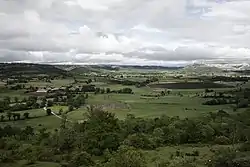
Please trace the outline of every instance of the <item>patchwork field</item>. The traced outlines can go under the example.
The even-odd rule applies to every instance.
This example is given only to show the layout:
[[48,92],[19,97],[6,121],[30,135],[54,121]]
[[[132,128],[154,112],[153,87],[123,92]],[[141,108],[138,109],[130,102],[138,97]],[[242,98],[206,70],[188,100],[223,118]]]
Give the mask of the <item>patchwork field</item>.
[[[215,78],[186,75],[183,71],[150,69],[143,70],[124,67],[117,71],[108,69],[76,68],[71,72],[61,71],[60,68],[52,68],[54,73],[50,76],[48,71],[43,72],[47,75],[35,76],[47,68],[39,68],[35,71],[30,71],[27,75],[19,77],[20,72],[16,71],[10,72],[19,75],[13,78],[4,78],[0,84],[0,167],[76,167],[80,166],[95,167],[208,167],[208,162],[213,163],[214,167],[223,167],[215,164],[221,161],[229,160],[232,165],[248,162],[249,147],[241,145],[249,143],[249,114],[249,107],[250,97],[249,82],[245,82],[246,78],[237,78],[241,81],[231,82],[238,79],[223,76]],[[221,153],[223,159],[216,159],[217,152],[227,148],[226,153]],[[53,74],[59,71],[59,75]],[[231,154],[231,150],[236,154]]]

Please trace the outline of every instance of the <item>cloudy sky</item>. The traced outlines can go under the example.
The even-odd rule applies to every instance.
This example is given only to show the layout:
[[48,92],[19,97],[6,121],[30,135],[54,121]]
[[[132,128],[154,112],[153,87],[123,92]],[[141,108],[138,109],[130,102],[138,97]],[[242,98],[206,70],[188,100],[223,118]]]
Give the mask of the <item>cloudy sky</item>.
[[11,62],[15,61],[34,62],[50,62],[97,63],[138,64],[183,65],[197,61],[239,63],[244,62],[250,62],[250,0],[156,0],[0,0],[0,62]]

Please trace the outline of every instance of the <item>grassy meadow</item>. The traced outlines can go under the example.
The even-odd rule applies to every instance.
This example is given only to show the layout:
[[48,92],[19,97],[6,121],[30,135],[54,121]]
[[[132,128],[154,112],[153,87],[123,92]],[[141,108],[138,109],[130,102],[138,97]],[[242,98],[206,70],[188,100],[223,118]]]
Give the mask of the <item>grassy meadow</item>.
[[[107,82],[105,77],[86,76],[81,73],[73,77],[67,77],[64,79],[54,79],[49,82],[41,80],[32,80],[25,84],[25,87],[33,87],[44,88],[53,87],[57,88],[70,86],[75,87],[81,85],[86,85],[85,80],[92,79],[91,83],[97,88],[106,90],[108,89],[117,91],[126,88],[132,89],[133,93],[128,94],[124,93],[96,93],[92,92],[82,93],[76,93],[77,95],[89,95],[86,99],[85,104],[69,112],[69,106],[57,103],[48,108],[58,115],[61,109],[70,122],[69,124],[81,121],[86,120],[86,114],[90,105],[100,107],[104,110],[115,114],[115,117],[121,120],[125,120],[128,115],[133,115],[140,118],[156,118],[165,115],[171,117],[178,117],[181,119],[203,118],[207,116],[211,113],[216,113],[219,111],[224,111],[230,114],[234,112],[234,104],[210,105],[203,105],[203,103],[213,98],[204,98],[205,89],[212,89],[215,93],[220,93],[236,89],[234,84],[224,84],[213,83],[209,88],[209,83],[205,85],[196,78],[180,77],[173,77],[174,71],[161,71],[153,70],[141,71],[137,69],[122,69],[118,72],[113,72],[108,75],[113,75],[122,80],[128,80],[136,82],[142,82],[147,79],[149,75],[156,76],[160,79],[156,82],[153,82],[145,86],[139,87],[135,85],[131,86]],[[151,150],[142,150],[147,162],[147,167],[156,167],[155,160],[167,160],[172,161],[171,157],[178,151],[182,152],[183,154],[198,151],[199,155],[195,157],[195,162],[198,167],[206,167],[206,162],[210,160],[214,154],[214,150],[224,147],[231,147],[231,145],[227,145],[193,144],[184,144],[182,145],[167,145]],[[45,108],[36,108],[27,110],[17,111],[13,111],[12,114],[19,114],[22,116],[28,112],[29,114],[29,119],[11,120],[7,120],[6,113],[0,113],[0,116],[5,116],[6,121],[0,122],[1,127],[8,125],[24,128],[30,126],[36,129],[45,128],[52,132],[56,129],[59,129],[63,121],[54,115],[47,115]],[[29,98],[29,94],[23,89],[19,90],[11,90],[6,88],[4,82],[0,82],[0,99],[3,100],[6,96],[10,97],[10,101],[15,104],[15,99]],[[34,164],[29,164],[24,160],[13,163],[5,163],[2,167],[61,167],[60,163],[48,162],[41,162],[39,161]],[[250,83],[248,82],[243,85],[244,88],[250,88]],[[237,111],[243,111],[248,110],[244,108]],[[37,101],[41,102],[41,96]],[[131,75],[131,77],[124,77]]]
[[[144,97],[141,95],[147,94],[151,95],[156,94],[162,91],[167,90],[162,88],[154,88],[146,87],[138,88],[134,86],[126,86],[118,84],[109,84],[102,82],[93,82],[93,84],[99,87],[104,89],[109,88],[112,90],[116,90],[124,88],[131,88],[135,94],[118,94],[114,93],[110,94],[97,94],[89,93],[89,97],[87,100],[87,105],[93,105],[104,106],[104,109],[115,114],[117,118],[121,119],[125,119],[128,114],[132,114],[137,117],[150,118],[158,117],[162,115],[166,115],[172,117],[177,116],[181,118],[188,118],[205,116],[210,112],[216,112],[221,109],[223,109],[230,112],[232,109],[231,105],[206,106],[201,104],[206,100],[200,97],[195,97],[196,94],[204,92],[204,89],[171,89],[170,94],[162,97]],[[51,129],[59,127],[60,123],[60,119],[54,116],[46,117],[46,112],[42,109],[35,109],[33,110],[29,110],[30,116],[34,119],[7,122],[2,124],[12,124],[25,127],[23,126],[31,125],[36,127],[42,125],[47,128]],[[76,122],[85,119],[84,113],[88,112],[86,106],[82,106],[82,107],[71,112],[66,114],[68,119]],[[9,91],[2,90],[0,93],[0,97],[10,96],[13,100],[15,96],[16,97],[21,98],[27,97],[23,90],[7,90]],[[55,87],[68,85],[74,81],[69,79],[65,79],[63,80],[55,80],[49,83],[50,86],[55,86]],[[69,108],[66,106],[55,105],[50,107],[56,114],[61,108],[64,112]],[[44,87],[49,84],[44,82],[33,81],[26,84],[40,87]],[[219,92],[227,90],[230,88],[217,88],[213,89]],[[21,115],[28,111],[19,112]],[[181,94],[182,96],[178,95]]]

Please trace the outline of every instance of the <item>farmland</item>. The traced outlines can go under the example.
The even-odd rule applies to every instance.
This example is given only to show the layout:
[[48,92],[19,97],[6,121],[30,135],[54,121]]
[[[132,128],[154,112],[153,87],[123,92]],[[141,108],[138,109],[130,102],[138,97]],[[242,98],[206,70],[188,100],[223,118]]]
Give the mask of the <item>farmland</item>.
[[[146,69],[134,67],[122,67],[118,68],[104,67],[75,67],[70,71],[63,70],[72,68],[63,66],[59,67],[51,66],[19,64],[15,65],[21,70],[12,70],[14,65],[3,65],[4,72],[1,76],[0,90],[1,144],[0,151],[2,158],[0,163],[6,166],[49,166],[54,167],[66,165],[71,166],[81,166],[83,162],[89,164],[86,166],[97,166],[98,162],[103,166],[120,166],[116,159],[122,158],[127,163],[130,153],[136,155],[138,159],[131,159],[138,166],[183,166],[189,165],[196,166],[207,166],[208,160],[214,159],[213,165],[217,164],[216,153],[224,149],[242,149],[242,144],[249,142],[249,137],[244,131],[250,130],[249,124],[249,85],[247,77],[220,77],[220,73],[217,77],[205,76],[199,77],[183,72],[183,69]],[[11,152],[8,148],[8,140],[15,144],[18,151]],[[8,154],[18,158],[8,159]],[[78,160],[79,156],[83,156],[85,160]],[[106,154],[112,155],[117,158],[113,159]],[[246,158],[243,150],[241,157]],[[68,153],[70,157],[64,157]],[[27,69],[32,67],[32,71]],[[8,73],[12,75],[7,77]]]

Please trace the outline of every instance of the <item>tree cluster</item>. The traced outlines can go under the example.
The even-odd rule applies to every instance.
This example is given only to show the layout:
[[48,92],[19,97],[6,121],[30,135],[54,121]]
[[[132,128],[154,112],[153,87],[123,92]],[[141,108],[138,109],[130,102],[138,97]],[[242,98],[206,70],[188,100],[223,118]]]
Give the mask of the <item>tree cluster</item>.
[[[223,110],[213,113],[205,118],[195,119],[181,119],[177,117],[172,117],[162,116],[158,118],[150,119],[137,118],[129,114],[125,120],[118,120],[114,114],[97,109],[91,108],[88,113],[85,122],[66,126],[64,121],[62,121],[63,126],[55,131],[48,131],[42,127],[35,131],[32,127],[27,127],[23,129],[7,126],[0,129],[0,150],[5,150],[0,152],[0,162],[5,163],[23,159],[34,163],[35,161],[58,162],[67,167],[84,165],[95,167],[99,166],[124,167],[142,167],[146,166],[144,155],[138,149],[152,150],[162,146],[170,145],[206,143],[223,144],[235,144],[245,142],[249,142],[250,137],[248,132],[250,131],[249,120],[249,113],[245,112],[234,115],[230,115]],[[184,153],[178,152],[172,158],[174,159],[170,162],[158,162],[164,166],[183,166],[193,163],[189,161],[182,161],[174,164],[176,159],[184,157],[194,157],[199,155],[199,152]],[[228,156],[223,154],[222,158],[215,158],[212,162],[215,167],[221,167],[229,161]],[[233,158],[232,164],[236,161],[242,167],[245,161]],[[94,161],[94,156],[101,156],[104,158],[99,161]],[[246,145],[242,147],[242,151],[249,149]],[[234,167],[233,164],[225,167]]]

